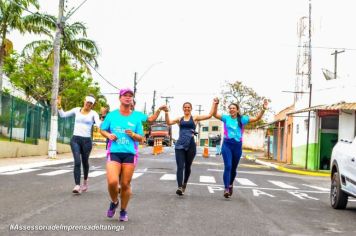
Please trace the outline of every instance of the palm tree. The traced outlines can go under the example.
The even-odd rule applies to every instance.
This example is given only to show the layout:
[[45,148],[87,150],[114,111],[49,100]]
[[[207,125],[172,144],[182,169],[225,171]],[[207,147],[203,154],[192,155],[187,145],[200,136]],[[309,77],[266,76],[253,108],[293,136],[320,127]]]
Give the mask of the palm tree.
[[[96,68],[98,67],[97,56],[98,58],[99,52],[98,47],[94,41],[87,38],[86,27],[82,22],[76,22],[72,24],[64,23],[60,47],[60,58],[61,64],[79,63],[83,67],[90,73],[90,67],[92,66]],[[30,55],[34,53],[38,54],[49,60],[53,60],[53,36],[49,40],[40,40],[34,41],[26,45],[23,50],[23,54]],[[55,21],[55,17],[51,18]]]
[[2,91],[3,71],[4,58],[9,51],[8,49],[13,48],[9,45],[13,44],[7,38],[7,33],[14,30],[18,30],[19,32],[24,34],[26,32],[38,34],[50,34],[52,25],[47,15],[38,13],[31,13],[27,15],[23,14],[26,9],[31,6],[35,7],[38,11],[39,7],[38,0],[0,0],[0,38],[1,42],[0,47],[0,92]]

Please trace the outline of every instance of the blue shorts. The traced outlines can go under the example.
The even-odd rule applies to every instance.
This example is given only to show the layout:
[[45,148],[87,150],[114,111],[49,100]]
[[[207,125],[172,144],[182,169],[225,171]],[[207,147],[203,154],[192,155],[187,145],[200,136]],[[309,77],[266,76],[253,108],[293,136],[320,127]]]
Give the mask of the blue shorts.
[[108,153],[107,156],[107,161],[113,161],[117,162],[121,164],[134,164],[134,157],[135,155],[131,153]]

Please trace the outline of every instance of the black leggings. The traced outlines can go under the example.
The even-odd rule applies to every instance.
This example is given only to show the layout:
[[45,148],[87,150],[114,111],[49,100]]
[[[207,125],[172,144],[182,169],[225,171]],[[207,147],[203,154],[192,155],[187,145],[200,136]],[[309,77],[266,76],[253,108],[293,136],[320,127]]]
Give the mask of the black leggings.
[[188,149],[189,150],[179,149],[175,149],[176,160],[177,166],[177,181],[178,187],[182,187],[183,183],[183,171],[184,173],[184,183],[185,185],[188,181],[191,171],[191,166],[196,154],[196,145],[193,138],[192,139],[192,140]]
[[92,141],[90,137],[73,136],[70,143],[72,152],[73,153],[74,163],[74,176],[75,184],[80,186],[81,170],[81,161],[83,165],[84,179],[85,181],[88,177],[89,167],[89,156],[92,149]]

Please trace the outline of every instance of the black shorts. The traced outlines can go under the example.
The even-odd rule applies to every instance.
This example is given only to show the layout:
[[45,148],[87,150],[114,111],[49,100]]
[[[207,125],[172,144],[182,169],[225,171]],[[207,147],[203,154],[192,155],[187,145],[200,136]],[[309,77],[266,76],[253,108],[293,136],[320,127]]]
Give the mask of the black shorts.
[[134,164],[134,154],[130,153],[108,153],[107,157],[107,161],[115,161],[121,164]]

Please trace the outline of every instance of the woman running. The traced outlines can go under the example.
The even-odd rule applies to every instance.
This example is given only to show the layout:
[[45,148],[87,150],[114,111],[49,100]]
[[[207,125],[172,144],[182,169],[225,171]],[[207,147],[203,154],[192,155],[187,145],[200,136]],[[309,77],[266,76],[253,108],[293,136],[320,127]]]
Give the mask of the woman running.
[[194,139],[194,135],[197,134],[195,130],[197,122],[208,119],[212,117],[215,105],[215,99],[209,115],[200,115],[194,116],[191,114],[192,108],[192,104],[189,102],[184,102],[183,107],[184,116],[180,117],[170,121],[168,109],[165,107],[165,118],[167,125],[179,124],[179,137],[175,145],[175,153],[177,168],[177,180],[178,188],[176,191],[176,195],[184,195],[191,172],[191,166],[195,157],[196,153],[196,144]]
[[[57,103],[59,116],[63,118],[73,116],[75,116],[75,121],[73,135],[70,142],[71,149],[73,154],[74,162],[74,177],[75,185],[72,191],[75,195],[87,191],[88,187],[89,160],[90,153],[92,149],[92,141],[91,137],[93,124],[100,127],[101,122],[98,115],[96,111],[92,110],[95,103],[95,98],[91,95],[85,97],[85,99],[83,107],[77,107],[72,109],[68,111],[63,111],[61,104],[61,100],[60,96]],[[80,185],[81,173],[81,163],[83,164],[84,180],[82,185]]]
[[221,120],[224,124],[224,138],[222,148],[222,154],[224,162],[224,168],[223,179],[225,188],[224,193],[224,197],[227,198],[231,197],[233,190],[233,183],[237,174],[237,169],[242,153],[242,138],[244,129],[243,128],[246,124],[250,123],[255,122],[261,119],[264,113],[267,109],[268,103],[266,99],[265,99],[261,110],[257,117],[252,117],[245,115],[241,115],[240,112],[239,105],[235,103],[230,104],[228,108],[229,110],[229,115],[223,114],[225,115],[217,114],[217,105],[220,101],[215,97],[216,105],[214,108],[214,117]]
[[107,175],[108,191],[110,195],[111,201],[107,214],[109,218],[113,217],[119,204],[118,193],[119,195],[118,183],[121,183],[121,191],[120,195],[121,203],[120,208],[121,210],[119,220],[122,221],[128,221],[127,209],[131,194],[131,181],[134,171],[135,163],[134,157],[136,153],[135,146],[139,142],[143,142],[143,130],[141,118],[137,113],[132,112],[131,107],[133,96],[133,91],[130,89],[121,89],[119,93],[120,107],[107,115],[101,126],[101,134],[105,137],[109,139],[107,159],[106,167]]

